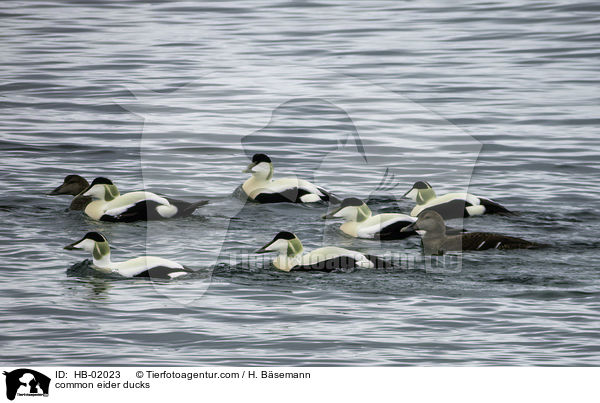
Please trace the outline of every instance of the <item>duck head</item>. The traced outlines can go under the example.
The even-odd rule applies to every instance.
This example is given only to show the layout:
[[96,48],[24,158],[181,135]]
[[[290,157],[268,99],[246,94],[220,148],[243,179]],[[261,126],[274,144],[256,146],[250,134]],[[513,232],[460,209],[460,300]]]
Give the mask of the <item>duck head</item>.
[[424,181],[417,181],[409,191],[405,193],[402,197],[408,197],[414,201],[418,204],[424,204],[436,197],[436,195],[434,191],[429,183]]
[[355,198],[345,198],[342,202],[338,208],[331,212],[322,216],[323,219],[343,218],[347,221],[355,221],[360,222],[364,221],[370,217],[372,213],[368,206],[364,202],[359,199]]
[[444,235],[446,231],[446,227],[442,216],[438,213],[432,210],[425,210],[418,215],[417,221],[405,227],[400,231],[404,232],[415,231],[420,234],[418,235],[425,236],[433,236]]
[[105,237],[101,234],[97,232],[88,232],[83,238],[75,242],[64,247],[64,249],[69,250],[83,250],[92,253],[94,261],[101,261],[107,258],[110,260],[110,248],[108,242]]
[[277,234],[271,241],[261,248],[254,253],[262,253],[277,252],[281,255],[285,255],[289,257],[293,257],[299,255],[303,250],[303,246],[300,240],[296,236],[295,234],[286,231],[282,231]]
[[98,177],[93,181],[83,194],[83,196],[89,196],[98,199],[106,201],[110,201],[114,199],[120,195],[118,189],[108,178]]
[[252,161],[245,170],[241,172],[248,173],[252,173],[253,177],[259,178],[265,180],[270,180],[273,175],[273,165],[271,159],[265,154],[254,154]]
[[89,184],[86,179],[78,175],[67,175],[64,179],[63,184],[57,187],[48,194],[53,196],[58,195],[70,195],[74,196],[78,195],[88,188]]

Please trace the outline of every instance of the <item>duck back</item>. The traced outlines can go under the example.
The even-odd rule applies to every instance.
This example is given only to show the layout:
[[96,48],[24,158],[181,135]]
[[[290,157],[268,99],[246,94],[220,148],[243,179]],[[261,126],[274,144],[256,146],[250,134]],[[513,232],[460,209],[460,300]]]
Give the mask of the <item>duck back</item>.
[[499,234],[480,232],[476,232],[472,233],[468,233],[447,237],[442,247],[446,250],[476,250],[499,249],[503,250],[514,249],[528,249],[540,247],[544,245],[538,243],[529,241],[519,238]]

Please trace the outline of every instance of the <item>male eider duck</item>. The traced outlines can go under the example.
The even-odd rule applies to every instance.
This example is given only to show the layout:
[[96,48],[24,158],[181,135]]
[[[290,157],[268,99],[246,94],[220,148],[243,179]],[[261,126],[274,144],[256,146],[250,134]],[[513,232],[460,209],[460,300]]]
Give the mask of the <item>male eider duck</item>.
[[278,269],[286,272],[293,271],[332,271],[337,269],[352,268],[368,268],[385,267],[386,263],[377,257],[363,254],[359,252],[337,247],[325,247],[317,249],[307,253],[303,253],[303,247],[301,242],[293,233],[284,231],[277,234],[272,241],[255,252],[258,253],[279,252],[279,256],[272,261],[273,265]]
[[431,210],[438,212],[444,219],[450,219],[455,218],[497,213],[502,214],[513,214],[503,206],[489,199],[480,197],[467,193],[449,193],[438,197],[428,182],[418,181],[413,186],[403,197],[409,197],[418,204],[411,211],[410,215],[414,217],[418,216],[422,211]]
[[323,201],[337,201],[337,199],[328,192],[321,188],[303,179],[291,178],[284,178],[273,180],[273,165],[271,160],[266,154],[254,154],[252,161],[243,172],[253,174],[250,178],[243,183],[242,188],[247,196],[252,200],[261,203],[279,203],[283,202],[302,203],[307,203]]
[[417,231],[422,237],[423,250],[425,255],[439,255],[449,251],[474,251],[490,249],[499,249],[503,250],[514,249],[528,249],[542,247],[544,245],[514,237],[491,233],[479,232],[465,233],[450,236],[446,234],[444,221],[441,215],[434,211],[430,210],[420,213],[416,222],[404,228],[403,231]]
[[106,274],[111,274],[115,273],[125,277],[145,277],[167,279],[171,279],[192,273],[193,271],[173,261],[158,257],[150,256],[143,256],[126,261],[117,263],[111,261],[110,254],[110,248],[108,242],[104,236],[97,232],[88,232],[82,239],[64,247],[64,249],[69,250],[81,249],[88,252],[92,252],[93,260],[92,268]]
[[75,196],[72,201],[69,207],[70,210],[84,210],[87,205],[92,201],[92,197],[81,195],[89,186],[88,180],[78,175],[67,175],[64,179],[63,184],[57,187],[47,194],[51,196],[60,195],[70,195]]
[[338,208],[322,217],[324,219],[339,218],[343,218],[347,221],[340,226],[341,231],[350,236],[360,238],[388,240],[398,239],[402,239],[417,233],[408,231],[403,232],[402,229],[416,221],[415,217],[399,213],[386,213],[373,216],[371,211],[367,205],[362,201],[356,198],[345,198]]
[[150,192],[138,191],[128,193],[121,195],[115,185],[108,179],[100,177],[94,180],[82,195],[91,197],[95,199],[86,206],[84,211],[91,219],[114,222],[129,222],[141,220],[154,220],[189,216],[199,207],[207,203],[207,201],[201,201],[194,203],[172,200],[162,197]]

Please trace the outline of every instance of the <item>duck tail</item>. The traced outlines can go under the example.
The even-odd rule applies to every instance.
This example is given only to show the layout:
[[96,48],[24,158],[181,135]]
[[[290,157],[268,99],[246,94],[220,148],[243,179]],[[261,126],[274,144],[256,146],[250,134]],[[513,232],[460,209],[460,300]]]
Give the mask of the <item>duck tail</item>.
[[196,209],[209,203],[207,200],[204,200],[188,204],[184,209],[183,208],[182,214],[187,215],[191,215]]
[[550,244],[527,241],[527,245],[524,247],[527,249],[536,249],[547,248],[551,246]]
[[503,248],[501,249],[540,249],[549,247],[551,245],[541,243],[533,242],[525,240],[520,239],[516,242],[512,243],[510,243]]
[[187,202],[179,200],[171,199],[167,198],[170,204],[175,206],[178,210],[176,217],[183,217],[191,215],[196,209],[209,203],[205,200],[192,203]]
[[330,203],[337,204],[341,203],[341,200],[334,195],[330,192],[329,192],[324,189],[319,187],[319,191],[325,196],[321,197],[322,201],[329,201]]
[[511,215],[517,215],[517,214],[509,210],[500,204],[489,199],[483,198],[479,198],[480,200],[480,204],[484,206],[486,211],[486,213],[492,214]]

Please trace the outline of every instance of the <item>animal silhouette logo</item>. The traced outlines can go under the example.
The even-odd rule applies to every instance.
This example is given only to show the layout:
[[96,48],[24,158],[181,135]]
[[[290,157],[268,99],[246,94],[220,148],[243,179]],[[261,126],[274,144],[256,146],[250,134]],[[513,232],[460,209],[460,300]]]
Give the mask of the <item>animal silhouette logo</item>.
[[47,376],[35,370],[20,368],[10,372],[2,371],[6,378],[6,393],[8,400],[14,400],[17,395],[22,396],[48,396],[49,388],[51,379]]

